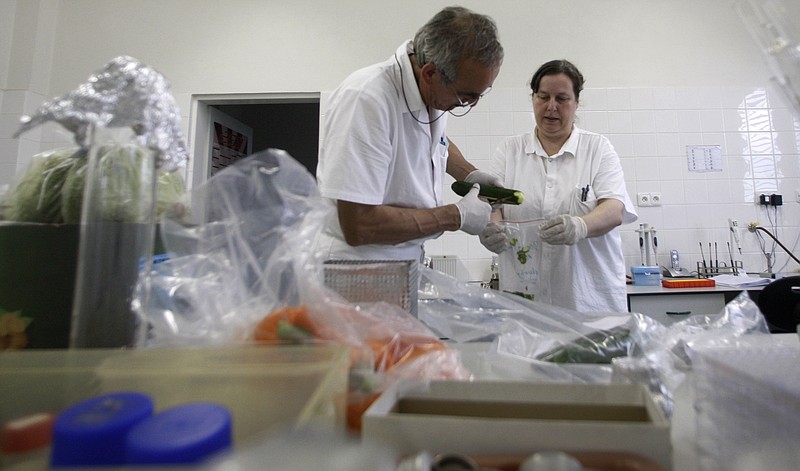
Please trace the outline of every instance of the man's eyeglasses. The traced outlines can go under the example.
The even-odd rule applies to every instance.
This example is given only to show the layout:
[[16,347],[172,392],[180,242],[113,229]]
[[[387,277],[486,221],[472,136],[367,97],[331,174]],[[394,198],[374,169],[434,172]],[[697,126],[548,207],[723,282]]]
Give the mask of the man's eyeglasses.
[[459,103],[453,107],[466,108],[465,112],[459,113],[454,113],[452,109],[448,111],[453,115],[457,117],[466,115],[478,102],[482,98],[492,91],[492,86],[489,87],[481,93],[469,92],[460,92],[453,87],[452,86],[452,82],[440,69],[439,72],[446,85],[454,94]]
[[491,91],[492,87],[487,88],[484,92],[479,94],[475,93],[469,93],[459,92],[449,85],[448,86],[454,93],[459,103],[453,107],[456,108],[463,108],[462,112],[456,112],[452,109],[448,110],[453,116],[458,117],[464,116],[477,104],[479,100]]

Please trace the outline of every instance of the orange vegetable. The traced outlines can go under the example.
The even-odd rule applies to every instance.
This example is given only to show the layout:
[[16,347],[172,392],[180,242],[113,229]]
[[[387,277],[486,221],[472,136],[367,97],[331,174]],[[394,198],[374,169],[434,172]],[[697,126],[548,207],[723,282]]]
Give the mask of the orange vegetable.
[[[258,342],[321,340],[338,342],[350,347],[350,380],[346,410],[347,428],[358,433],[361,429],[361,416],[381,394],[384,386],[378,377],[396,367],[409,362],[429,352],[447,349],[445,345],[435,337],[426,333],[410,332],[393,333],[391,328],[355,309],[340,308],[336,311],[312,312],[306,305],[281,307],[270,313],[256,325],[252,336]],[[360,326],[364,329],[349,330],[346,326]],[[363,332],[354,336],[353,332]]]
[[430,351],[441,350],[446,348],[444,344],[436,338],[426,334],[406,333],[400,333],[390,338],[376,339],[368,339],[364,341],[372,348],[375,355],[375,371],[387,371],[396,366],[410,361]]
[[351,393],[347,403],[346,412],[346,422],[348,430],[355,432],[360,432],[362,428],[362,416],[370,406],[380,395],[382,391],[377,391],[367,395]]
[[306,332],[309,338],[313,338],[317,337],[317,329],[308,314],[308,310],[306,306],[288,306],[276,309],[259,322],[254,329],[253,336],[256,341],[261,342],[269,342],[291,340],[300,340],[294,336]]

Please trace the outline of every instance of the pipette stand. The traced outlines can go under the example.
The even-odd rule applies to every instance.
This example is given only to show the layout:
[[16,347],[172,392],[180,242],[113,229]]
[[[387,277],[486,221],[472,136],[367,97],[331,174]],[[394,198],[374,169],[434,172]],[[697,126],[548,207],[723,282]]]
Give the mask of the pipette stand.
[[639,241],[641,253],[641,265],[631,267],[632,278],[635,285],[657,285],[660,283],[661,273],[657,258],[657,240],[655,234],[655,229],[646,223],[641,223],[638,230],[636,231],[639,235]]
[[715,276],[724,274],[733,275],[737,275],[743,271],[743,262],[735,259],[732,266],[724,262],[723,262],[718,265],[705,266],[703,262],[697,262],[697,274],[699,278],[709,278]]

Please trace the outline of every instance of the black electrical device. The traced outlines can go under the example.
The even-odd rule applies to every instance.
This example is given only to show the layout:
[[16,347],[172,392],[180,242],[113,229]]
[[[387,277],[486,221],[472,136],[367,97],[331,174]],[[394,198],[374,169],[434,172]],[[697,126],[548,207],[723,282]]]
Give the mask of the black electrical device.
[[771,195],[770,196],[770,204],[773,206],[780,206],[783,204],[782,199],[782,195],[778,194],[773,194]]
[[760,195],[759,196],[759,204],[762,205],[769,205],[770,203],[770,195],[762,194]]

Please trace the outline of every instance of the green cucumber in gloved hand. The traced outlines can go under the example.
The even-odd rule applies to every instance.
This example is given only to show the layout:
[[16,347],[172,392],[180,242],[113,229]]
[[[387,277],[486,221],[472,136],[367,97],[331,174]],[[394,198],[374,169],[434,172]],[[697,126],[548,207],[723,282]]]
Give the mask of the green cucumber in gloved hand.
[[[524,200],[524,194],[520,191],[516,190],[485,185],[480,185],[479,196],[484,199],[490,204],[494,205],[499,204],[505,204],[520,205]],[[452,190],[457,194],[461,196],[465,196],[470,191],[474,184],[464,181],[454,181],[451,186]]]

